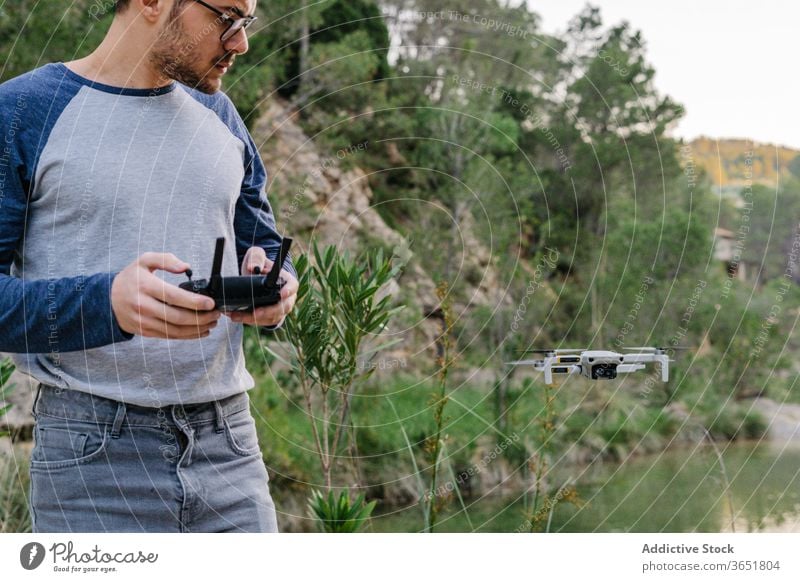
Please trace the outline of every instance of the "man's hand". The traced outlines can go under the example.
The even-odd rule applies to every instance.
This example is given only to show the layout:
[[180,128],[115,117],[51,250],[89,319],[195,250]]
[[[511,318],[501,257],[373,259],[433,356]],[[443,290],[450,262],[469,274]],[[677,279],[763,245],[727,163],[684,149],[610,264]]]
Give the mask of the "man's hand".
[[207,297],[184,290],[165,282],[154,274],[154,270],[163,270],[174,273],[183,273],[189,268],[188,264],[180,260],[173,254],[147,252],[117,274],[112,284],[111,295],[112,308],[121,329],[131,334],[164,339],[194,339],[207,337],[216,325],[221,313],[214,309],[214,301]]
[[[296,278],[284,268],[281,272],[281,277],[287,282],[281,290],[281,301],[277,304],[269,306],[256,308],[251,313],[237,312],[225,313],[235,322],[259,326],[273,326],[280,325],[293,308],[296,300],[299,284]],[[272,267],[273,262],[267,258],[264,249],[259,247],[251,247],[245,255],[242,265],[242,275],[253,275],[257,266],[263,274],[267,274]]]

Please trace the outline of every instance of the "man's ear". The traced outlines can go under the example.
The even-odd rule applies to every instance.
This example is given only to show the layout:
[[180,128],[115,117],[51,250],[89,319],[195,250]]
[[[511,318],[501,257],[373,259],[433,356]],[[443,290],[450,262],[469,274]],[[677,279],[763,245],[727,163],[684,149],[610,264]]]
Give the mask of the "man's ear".
[[174,4],[181,0],[131,0],[132,8],[138,11],[142,18],[150,22],[156,22],[171,11]]

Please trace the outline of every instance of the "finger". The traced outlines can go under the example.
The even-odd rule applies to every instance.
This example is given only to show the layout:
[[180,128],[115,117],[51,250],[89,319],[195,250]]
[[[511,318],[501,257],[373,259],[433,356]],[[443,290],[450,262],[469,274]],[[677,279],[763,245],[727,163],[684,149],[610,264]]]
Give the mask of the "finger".
[[200,327],[196,326],[183,326],[167,325],[166,330],[167,339],[195,339],[203,337],[208,337],[212,331],[216,328],[217,324],[215,323],[208,326],[204,326]]
[[279,308],[282,318],[289,314],[292,310],[295,304],[297,296],[294,294],[284,298],[282,298],[280,302],[272,307]]
[[267,325],[275,325],[284,318],[283,308],[280,303],[275,305],[257,308],[251,312],[236,312],[231,314],[231,318],[234,322],[252,325],[264,326]]
[[285,283],[281,289],[280,294],[282,300],[283,300],[296,295],[299,289],[299,283],[295,277],[289,272],[284,269],[281,273],[281,277]]
[[255,272],[255,268],[258,267],[263,271],[267,268],[266,265],[267,260],[265,250],[259,247],[251,247],[246,253],[243,262],[243,269],[246,274],[252,274]]
[[238,311],[226,313],[232,321],[236,323],[240,323],[244,324],[255,325],[255,319],[254,312],[245,312]]
[[295,277],[290,274],[287,270],[282,270],[282,275],[286,283],[281,290],[280,294],[282,299],[286,299],[291,296],[295,296],[299,289],[299,283]]
[[273,261],[265,257],[262,263],[259,264],[259,265],[261,269],[261,274],[265,275],[271,271],[273,265]]
[[183,273],[191,266],[179,259],[172,253],[161,253],[147,252],[140,256],[138,260],[139,264],[151,272],[158,270],[163,270],[175,273]]
[[197,311],[173,306],[163,302],[150,296],[145,304],[148,310],[148,314],[170,325],[204,327],[217,322],[221,316],[220,312],[215,310],[211,311]]
[[254,317],[258,323],[258,325],[276,325],[284,319],[291,309],[291,300],[281,300],[278,304],[265,308],[261,308],[263,311],[254,311]]
[[142,320],[141,336],[163,339],[196,339],[209,336],[211,332],[216,326],[216,324],[201,327],[195,326],[175,326],[154,318],[146,318]]
[[250,325],[256,325],[254,317],[252,313],[247,313],[237,312],[231,314],[230,318],[233,322],[238,323]]
[[183,330],[170,326],[162,327],[155,325],[146,328],[141,335],[155,339],[178,340],[190,340],[206,338],[210,336],[211,330],[206,330],[198,331],[197,329],[191,330]]
[[150,296],[163,303],[169,304],[173,306],[198,311],[209,311],[214,309],[215,305],[214,300],[208,297],[182,289],[177,286],[167,283],[154,275],[153,278],[147,281],[143,286],[144,291]]

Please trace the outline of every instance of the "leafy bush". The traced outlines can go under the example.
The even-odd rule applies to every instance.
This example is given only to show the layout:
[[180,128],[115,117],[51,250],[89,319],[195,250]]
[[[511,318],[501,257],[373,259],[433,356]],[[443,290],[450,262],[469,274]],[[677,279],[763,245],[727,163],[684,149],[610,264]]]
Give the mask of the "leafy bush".
[[31,523],[28,505],[27,492],[29,488],[29,473],[26,465],[18,462],[18,458],[14,456],[0,456],[0,533],[23,533],[31,531]]
[[[0,361],[0,418],[2,418],[8,411],[11,407],[11,404],[6,404],[7,399],[7,395],[10,391],[11,387],[9,384],[9,380],[15,368],[12,362],[8,359]],[[7,436],[7,433],[0,431],[0,436]]]
[[369,365],[373,355],[394,342],[382,343],[381,335],[392,316],[400,308],[390,308],[391,294],[378,299],[378,292],[399,272],[380,250],[355,260],[331,246],[323,254],[315,244],[313,250],[313,264],[305,254],[297,259],[296,266],[300,286],[296,306],[277,337],[287,340],[290,358],[282,360],[290,366],[300,386],[327,490],[332,488],[332,472],[342,438],[346,432],[354,386],[374,373],[375,368]]
[[[7,456],[0,455],[0,533],[16,533],[29,532],[31,528],[26,492],[28,488],[29,475],[26,467],[21,465],[15,456]],[[8,360],[2,360],[0,364],[0,404],[4,404],[11,387],[9,381],[15,366]],[[0,405],[0,419],[11,408],[10,404]],[[7,433],[0,432],[0,436],[7,436]]]
[[363,494],[359,495],[355,500],[351,500],[347,491],[342,491],[337,500],[331,490],[326,497],[318,490],[313,490],[308,506],[312,514],[318,521],[321,531],[329,533],[353,533],[361,529],[365,522],[370,516],[375,506],[376,501],[365,504]]
[[751,410],[749,406],[737,404],[730,404],[719,409],[710,421],[708,429],[714,438],[729,440],[761,438],[765,433],[767,428],[767,423],[763,417],[755,411]]

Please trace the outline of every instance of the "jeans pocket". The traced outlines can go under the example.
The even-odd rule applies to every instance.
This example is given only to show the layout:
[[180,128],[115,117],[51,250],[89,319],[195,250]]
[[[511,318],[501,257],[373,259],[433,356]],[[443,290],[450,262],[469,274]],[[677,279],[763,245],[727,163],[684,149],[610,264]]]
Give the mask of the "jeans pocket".
[[49,470],[71,467],[89,463],[104,454],[108,443],[108,431],[106,425],[67,419],[57,419],[49,417],[40,416],[34,429],[35,443],[31,456],[30,466],[32,470],[40,469]]
[[250,456],[261,452],[254,420],[248,409],[244,409],[227,417],[224,419],[225,431],[228,443],[232,451],[237,454],[243,456]]

